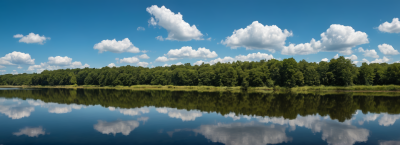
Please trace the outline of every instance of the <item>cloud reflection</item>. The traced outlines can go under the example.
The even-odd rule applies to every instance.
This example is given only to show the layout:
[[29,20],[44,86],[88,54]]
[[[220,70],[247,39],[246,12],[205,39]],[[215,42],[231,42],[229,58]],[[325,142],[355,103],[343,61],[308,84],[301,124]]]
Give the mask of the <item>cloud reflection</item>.
[[20,131],[19,132],[15,132],[12,134],[18,136],[22,135],[26,135],[30,137],[38,137],[40,135],[45,135],[45,132],[41,126],[35,128],[25,127],[24,129],[20,129]]
[[168,112],[168,116],[172,118],[177,118],[182,120],[183,121],[194,121],[197,117],[201,117],[202,116],[202,112],[197,110],[192,110],[190,111],[178,109],[172,108],[156,108],[156,111],[160,113],[167,114]]
[[131,130],[132,131],[139,126],[139,122],[135,120],[125,121],[115,121],[111,122],[103,121],[99,120],[98,122],[99,123],[94,125],[94,129],[104,134],[113,134],[114,136],[118,133],[121,133],[126,136],[130,134]]
[[72,111],[72,109],[80,110],[80,109],[85,107],[84,105],[70,104],[71,105],[65,104],[51,103],[47,103],[40,100],[27,100],[27,101],[30,105],[37,106],[41,106],[43,108],[48,108],[49,113],[54,113],[59,114],[68,113]]
[[249,123],[245,123],[222,124],[220,123],[216,125],[203,125],[198,129],[194,130],[194,132],[199,133],[203,135],[208,139],[214,142],[218,142],[223,143],[227,145],[256,145],[275,144],[280,143],[287,142],[292,140],[292,138],[287,136],[285,132],[285,127],[281,126],[266,126],[261,124]]
[[118,109],[114,107],[109,107],[107,108],[111,111],[119,110],[119,112],[125,115],[134,116],[143,114],[148,113],[150,112],[149,108],[145,107],[141,108],[125,109]]
[[363,120],[361,120],[358,122],[361,126],[364,122],[374,121],[379,118],[378,123],[380,124],[378,125],[387,126],[393,125],[396,121],[397,120],[400,118],[400,115],[395,115],[384,113],[380,114],[368,114],[363,117]]
[[15,119],[20,119],[25,117],[29,117],[32,111],[33,112],[35,110],[34,107],[28,104],[23,104],[22,102],[14,100],[11,100],[1,99],[0,104],[0,113],[4,114],[10,118]]

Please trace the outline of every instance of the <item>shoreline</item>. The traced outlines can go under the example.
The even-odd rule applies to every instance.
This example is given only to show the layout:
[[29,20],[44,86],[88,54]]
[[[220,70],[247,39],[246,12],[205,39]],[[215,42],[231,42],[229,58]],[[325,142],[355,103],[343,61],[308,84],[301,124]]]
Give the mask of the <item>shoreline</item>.
[[[26,85],[18,86],[9,86],[11,85],[3,86],[0,85],[0,88],[54,88],[77,89],[109,89],[132,90],[159,90],[182,91],[213,91],[211,92],[218,91],[241,91],[241,86],[232,87],[228,87],[222,86],[224,87],[208,86],[175,86],[169,85],[165,86],[159,85],[144,85],[122,86],[102,86],[86,85],[78,86],[74,85],[56,86],[30,86]],[[291,88],[279,87],[249,87],[246,91],[264,92],[265,91],[269,92],[270,91],[289,91],[287,90],[294,91],[325,91],[348,92],[400,92],[400,85],[394,85],[372,86],[365,86],[357,85],[355,86],[350,86],[346,87],[340,86],[304,86]]]

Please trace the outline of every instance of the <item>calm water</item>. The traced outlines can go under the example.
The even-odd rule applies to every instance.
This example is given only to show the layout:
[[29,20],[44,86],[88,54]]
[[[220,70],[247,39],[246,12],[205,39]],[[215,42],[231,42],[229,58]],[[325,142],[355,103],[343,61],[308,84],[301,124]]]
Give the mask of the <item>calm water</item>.
[[324,144],[341,145],[364,144],[400,145],[400,95],[392,94],[381,95],[377,94],[358,95],[353,93],[326,95],[312,93],[308,94],[284,93],[217,93],[152,91],[108,90],[97,90],[39,89],[31,90],[13,89],[0,89],[0,145],[23,144],[163,144],[215,144],[238,145],[291,144]]

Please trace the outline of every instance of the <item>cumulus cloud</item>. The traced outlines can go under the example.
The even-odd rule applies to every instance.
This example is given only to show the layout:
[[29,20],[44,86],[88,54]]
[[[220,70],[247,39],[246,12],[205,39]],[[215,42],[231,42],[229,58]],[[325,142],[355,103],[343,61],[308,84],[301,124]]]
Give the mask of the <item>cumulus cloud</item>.
[[153,6],[146,8],[146,11],[152,15],[151,19],[149,20],[149,24],[154,26],[158,25],[162,27],[168,31],[168,37],[164,39],[168,40],[189,41],[193,39],[196,40],[203,40],[203,34],[197,29],[195,25],[190,26],[190,24],[184,21],[183,17],[180,13],[176,14],[169,9],[164,6],[160,7],[153,5]]
[[329,62],[327,61],[330,61],[326,58],[323,58],[321,61]]
[[12,134],[18,136],[25,135],[26,135],[30,137],[39,137],[39,135],[45,135],[45,133],[44,129],[40,126],[35,128],[25,127],[24,129],[20,129],[20,131],[19,132],[15,132]]
[[239,55],[234,58],[228,56],[223,58],[219,58],[212,60],[209,62],[208,63],[212,65],[218,62],[224,63],[236,61],[238,60],[243,61],[255,61],[264,60],[262,59],[268,60],[273,59],[273,55],[271,53],[271,55],[264,53],[256,52],[258,53],[251,53],[247,55]]
[[127,58],[124,58],[119,60],[121,64],[122,63],[130,63],[130,64],[134,63],[138,63],[139,61],[140,60],[136,57],[131,57]]
[[239,47],[244,47],[247,49],[259,49],[268,50],[271,52],[279,51],[283,48],[285,44],[286,38],[292,36],[293,34],[287,30],[281,30],[278,26],[274,25],[270,26],[266,25],[265,26],[257,21],[254,21],[254,22],[245,28],[242,28],[234,31],[232,35],[227,37],[226,39],[221,41],[221,43],[233,49],[235,49]]
[[99,50],[99,53],[103,53],[103,52],[107,51],[115,53],[120,53],[127,52],[134,53],[138,53],[140,52],[139,48],[135,47],[132,43],[128,38],[126,38],[120,41],[116,41],[116,39],[110,40],[103,40],[99,43],[95,44],[93,48]]
[[168,116],[172,118],[177,118],[182,120],[183,121],[194,121],[197,117],[201,117],[202,116],[202,112],[196,110],[192,111],[183,110],[179,109],[171,108],[156,108],[156,111],[160,113],[167,114],[168,112]]
[[367,59],[363,58],[361,62],[366,62],[364,63],[370,64],[370,63]]
[[145,28],[143,27],[139,27],[138,26],[137,31],[145,31]]
[[122,120],[110,122],[104,121],[99,120],[97,124],[94,125],[94,129],[104,134],[113,134],[114,136],[118,133],[121,133],[126,136],[130,134],[131,130],[132,131],[139,126],[139,122],[135,120],[125,121],[120,121]]
[[205,136],[205,137],[213,142],[219,142],[228,145],[256,145],[275,144],[292,141],[292,138],[287,136],[285,132],[285,127],[281,126],[267,126],[259,124],[249,123],[241,123],[225,124],[219,123],[216,125],[203,125],[198,129],[194,130],[194,132],[199,133]]
[[28,44],[30,43],[34,43],[43,44],[46,40],[50,40],[50,37],[45,37],[44,35],[40,36],[39,34],[29,33],[28,35],[24,36],[21,34],[17,34],[12,37],[16,38],[20,38],[19,42],[23,42]]
[[391,45],[387,44],[383,43],[385,44],[378,45],[378,47],[381,53],[385,54],[386,55],[396,55],[400,54],[397,49],[396,51]]
[[5,55],[6,56],[0,58],[0,64],[4,65],[8,65],[25,64],[34,64],[35,59],[32,59],[30,55],[27,53],[25,53],[14,51],[11,53],[9,53]]
[[315,41],[315,39],[312,39],[310,43],[303,43],[295,45],[296,44],[289,44],[289,46],[285,46],[282,51],[281,54],[288,55],[302,55],[313,54],[319,52],[321,47],[321,42],[319,41]]
[[205,62],[201,60],[196,62],[195,61],[194,65],[199,65],[199,66],[203,63]]
[[144,59],[149,59],[150,58],[147,54],[143,54],[139,56],[139,58]]
[[174,65],[183,65],[183,63],[179,62]]
[[54,57],[50,56],[52,57],[48,57],[48,62],[41,63],[40,65],[33,65],[28,67],[27,71],[35,71],[39,73],[45,70],[52,70],[68,68],[84,68],[89,67],[91,66],[87,64],[83,65],[80,61],[76,61],[72,62],[72,58],[66,57],[68,56],[63,57],[59,56]]
[[139,62],[138,61],[137,66],[146,67],[150,64],[146,62]]
[[189,46],[185,46],[180,49],[171,49],[166,55],[171,58],[214,58],[218,56],[216,52],[214,51],[210,51],[210,50],[203,47],[204,48],[198,48],[197,50],[191,49],[193,48]]
[[113,63],[111,63],[107,66],[111,68],[117,66]]
[[298,44],[297,45],[291,44],[289,46],[285,46],[283,50],[282,49],[282,54],[289,55],[296,55],[294,54],[303,55],[316,53],[321,51],[334,52],[338,52],[345,55],[350,55],[353,51],[350,49],[358,45],[369,43],[368,36],[365,32],[355,31],[351,26],[347,26],[336,24],[332,24],[326,31],[321,34],[321,40],[315,41],[313,38],[310,43]]
[[370,50],[366,49],[365,51],[362,47],[359,47],[358,50],[359,52],[363,52],[365,54],[362,54],[366,57],[379,58],[379,56],[375,50],[374,49]]
[[337,53],[334,57],[334,59],[340,58],[339,57],[339,55]]
[[48,60],[48,64],[55,65],[62,65],[60,66],[65,65],[70,65],[72,61],[72,60],[73,59],[66,56],[64,57],[58,56],[54,57],[49,57]]
[[165,62],[170,60],[166,57],[164,56],[163,56],[159,57],[154,61],[159,62]]
[[373,61],[370,62],[372,63],[386,63],[390,60],[384,56],[382,59],[376,59]]
[[393,33],[400,33],[400,22],[398,18],[393,18],[392,22],[391,23],[387,22],[387,21],[379,25],[378,29],[382,32]]
[[355,55],[352,55],[348,57],[345,57],[345,59],[349,59],[353,61],[358,59],[359,58]]
[[[24,67],[19,66],[16,68],[21,69]],[[0,67],[1,69],[1,65]]]

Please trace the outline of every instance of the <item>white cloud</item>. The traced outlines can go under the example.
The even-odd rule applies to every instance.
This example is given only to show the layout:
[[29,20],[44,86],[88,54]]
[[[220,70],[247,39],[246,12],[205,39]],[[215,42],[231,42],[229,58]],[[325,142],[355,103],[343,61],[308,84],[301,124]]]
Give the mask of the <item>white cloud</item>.
[[156,111],[160,113],[167,114],[168,112],[168,116],[172,118],[177,118],[182,120],[183,121],[194,121],[197,117],[201,117],[202,116],[202,112],[196,110],[192,110],[190,111],[178,109],[172,108],[156,108]]
[[326,58],[323,58],[321,61],[329,62],[327,61],[330,61]]
[[222,63],[224,63],[236,61],[237,60],[231,57],[227,56],[228,57],[221,58],[223,59],[219,58],[212,60],[209,62],[208,63],[212,65],[219,62]]
[[111,63],[107,66],[111,68],[117,66],[113,63]]
[[375,50],[374,49],[370,50],[366,49],[365,51],[362,47],[359,47],[358,50],[359,52],[363,52],[365,54],[362,54],[366,57],[379,58],[379,56]]
[[125,121],[120,121],[122,120],[110,122],[104,121],[99,120],[97,124],[94,125],[94,129],[104,134],[113,134],[114,136],[118,133],[121,133],[126,136],[130,134],[131,130],[132,131],[139,126],[139,122],[135,120]]
[[40,126],[35,128],[25,127],[24,129],[20,129],[20,131],[19,132],[15,132],[12,134],[18,136],[22,135],[26,135],[30,137],[38,137],[40,135],[45,135],[45,133],[44,129]]
[[144,59],[149,59],[150,58],[147,54],[143,54],[139,56],[139,58]]
[[66,65],[70,65],[72,61],[72,60],[73,59],[66,56],[64,57],[58,56],[54,57],[49,57],[48,60],[48,64],[55,65],[59,65],[61,66]]
[[17,34],[12,37],[16,38],[20,38],[19,42],[23,42],[28,44],[30,43],[34,43],[43,44],[46,40],[50,40],[50,37],[45,37],[44,35],[40,36],[39,34],[29,33],[28,35],[24,36],[21,34]]
[[[24,67],[19,66],[16,68],[21,69]],[[1,69],[1,65],[0,67]]]
[[387,21],[379,25],[378,29],[382,32],[395,33],[400,33],[400,22],[398,18],[393,18],[392,22],[391,23],[387,22]]
[[349,59],[353,61],[358,59],[359,58],[355,55],[351,55],[350,57],[345,57],[345,59]]
[[27,53],[25,53],[14,51],[11,53],[9,53],[5,55],[6,56],[0,58],[0,64],[4,65],[8,65],[23,64],[34,64],[35,59],[32,59],[30,55]]
[[203,63],[205,62],[201,60],[196,62],[195,61],[194,65],[199,65],[199,66]]
[[279,51],[280,50],[284,47],[285,43],[287,37],[294,35],[286,29],[282,31],[280,28],[275,25],[270,26],[266,25],[265,26],[257,21],[254,21],[254,22],[245,28],[244,29],[242,28],[234,31],[232,35],[227,37],[226,39],[221,41],[221,43],[233,49],[235,49],[239,47],[244,47],[247,49],[261,49],[268,50],[271,52]]
[[180,49],[171,49],[166,55],[171,58],[214,58],[218,56],[216,52],[214,51],[211,52],[210,50],[203,47],[204,48],[198,48],[197,50],[191,49],[193,48],[189,46],[185,46]]
[[353,51],[350,49],[358,45],[369,43],[368,36],[365,32],[355,31],[351,26],[347,26],[336,24],[332,24],[326,31],[321,34],[321,40],[315,41],[313,38],[310,43],[303,43],[295,45],[291,43],[289,46],[285,46],[282,51],[282,54],[287,55],[293,55],[297,54],[300,55],[304,55],[316,53],[321,51],[334,52],[338,52],[345,55],[350,55]]
[[127,52],[134,53],[138,53],[140,52],[139,48],[135,47],[128,38],[126,38],[120,41],[116,41],[116,39],[110,40],[103,40],[99,43],[95,44],[93,48],[99,50],[99,53],[104,53],[102,52],[109,51],[115,53],[120,53]]
[[332,24],[329,29],[325,32],[321,34],[321,39],[324,52],[325,51],[337,51],[348,56],[350,51],[351,53],[351,48],[361,44],[364,44],[369,43],[368,36],[365,32],[357,31],[356,31],[350,26],[345,26],[337,24]]
[[159,36],[155,37],[155,38],[160,41],[164,41],[164,38],[162,36]]
[[91,66],[87,64],[83,65],[82,64],[80,61],[76,61],[72,62],[72,58],[67,57],[67,56],[64,57],[58,56],[54,57],[50,57],[48,58],[48,62],[41,63],[40,65],[33,65],[28,67],[27,71],[35,71],[39,73],[45,70],[52,70],[68,68],[84,68],[89,67]]
[[145,28],[143,27],[139,27],[138,26],[137,31],[145,31]]
[[146,11],[152,15],[151,19],[149,20],[149,24],[154,25],[152,26],[158,25],[164,28],[168,31],[168,37],[164,39],[168,40],[189,41],[193,39],[198,40],[202,40],[203,34],[197,29],[195,25],[190,26],[190,24],[184,21],[183,17],[180,13],[176,14],[169,9],[168,10],[165,6],[159,7],[153,4],[153,6],[146,8]]
[[208,63],[212,65],[218,62],[224,63],[236,61],[238,60],[243,61],[255,61],[264,60],[262,59],[268,60],[273,59],[273,55],[271,55],[264,53],[256,52],[258,53],[251,53],[247,55],[239,55],[234,58],[228,56],[223,58],[224,59],[219,58],[212,60],[209,62]]
[[213,142],[219,142],[228,145],[256,145],[275,144],[292,141],[292,138],[287,136],[285,132],[285,127],[281,126],[267,126],[259,124],[249,123],[243,123],[223,124],[219,123],[216,125],[201,125],[199,129],[194,130],[194,132],[199,133],[205,136],[205,137]]
[[363,58],[361,62],[366,62],[367,64],[371,64],[370,63],[367,59]]
[[163,56],[159,57],[154,61],[159,62],[165,62],[170,60],[166,57],[164,56]]
[[285,46],[282,51],[281,54],[288,55],[304,55],[317,53],[321,47],[321,42],[319,41],[315,41],[315,39],[312,39],[310,43],[303,43],[295,45],[296,44],[289,44],[289,46]]
[[148,21],[149,25],[156,26],[157,25],[157,21],[153,18],[155,17],[151,17]]
[[168,67],[172,65],[164,64],[163,67]]
[[149,64],[150,63],[144,62],[139,62],[138,61],[137,66],[147,67]]
[[264,53],[256,52],[258,53],[253,53],[246,55],[239,55],[235,57],[236,60],[247,61],[253,61],[264,60],[262,59],[268,60],[273,59],[272,53],[271,55]]
[[386,63],[390,60],[384,56],[382,59],[376,59],[370,63]]
[[387,44],[383,43],[385,44],[378,45],[378,47],[380,51],[381,52],[386,55],[396,55],[400,54],[397,49],[396,51],[391,45]]
[[183,65],[183,63],[179,62],[174,65]]
[[337,53],[334,57],[334,59],[340,58],[339,57],[339,55]]
[[132,63],[130,64],[134,63],[138,63],[139,61],[140,60],[136,57],[131,57],[127,58],[124,58],[119,60],[121,64],[122,63]]

